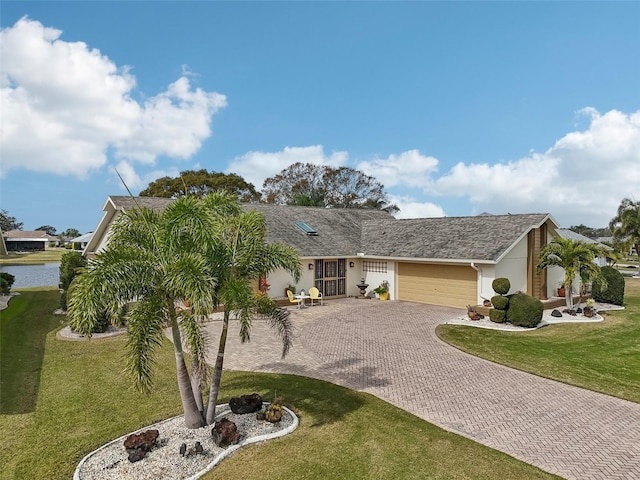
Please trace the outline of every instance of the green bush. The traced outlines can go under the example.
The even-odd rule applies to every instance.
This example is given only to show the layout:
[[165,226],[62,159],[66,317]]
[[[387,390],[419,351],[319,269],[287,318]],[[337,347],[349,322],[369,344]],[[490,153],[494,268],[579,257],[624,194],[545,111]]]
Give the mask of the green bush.
[[6,272],[0,272],[0,294],[5,295],[9,295],[12,286],[15,280],[15,276]]
[[601,267],[601,273],[607,282],[607,286],[604,288],[595,282],[592,288],[592,295],[593,299],[599,302],[619,305],[623,305],[625,283],[624,276],[619,271],[612,267],[608,266]]
[[492,283],[492,287],[495,292],[500,295],[504,295],[507,294],[511,287],[510,282],[507,278],[495,278]]
[[[493,308],[489,310],[489,318],[492,322],[499,323],[504,323],[506,319],[506,311],[504,310],[499,310],[495,308]],[[505,297],[500,297],[503,298],[507,298]]]
[[507,310],[509,302],[509,298],[505,296],[499,295],[497,295],[491,298],[491,302],[494,308],[498,310],[505,311]]
[[73,280],[80,272],[82,268],[86,267],[87,262],[80,252],[74,252],[70,251],[63,254],[61,258],[59,283],[59,287],[62,291],[60,302],[60,308],[63,310],[67,310],[67,299],[68,295],[67,291]]
[[534,327],[541,321],[543,314],[543,305],[541,301],[536,298],[523,293],[518,293],[510,296],[509,306],[507,312],[506,311],[507,320],[514,325],[525,327]]

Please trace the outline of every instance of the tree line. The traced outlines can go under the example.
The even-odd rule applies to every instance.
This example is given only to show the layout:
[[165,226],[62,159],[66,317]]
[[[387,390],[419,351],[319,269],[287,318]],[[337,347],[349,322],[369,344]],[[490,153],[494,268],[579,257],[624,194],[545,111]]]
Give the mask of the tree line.
[[257,191],[255,186],[234,173],[209,172],[205,169],[182,171],[178,177],[165,176],[152,182],[139,195],[170,198],[177,198],[188,195],[202,197],[217,191],[224,191],[237,197],[240,201],[252,203],[261,202],[282,205],[294,205],[339,208],[368,208],[384,210],[393,213],[399,211],[398,207],[390,202],[383,185],[374,178],[358,170],[348,167],[335,167],[297,162],[284,169],[280,173],[265,180],[261,192]]

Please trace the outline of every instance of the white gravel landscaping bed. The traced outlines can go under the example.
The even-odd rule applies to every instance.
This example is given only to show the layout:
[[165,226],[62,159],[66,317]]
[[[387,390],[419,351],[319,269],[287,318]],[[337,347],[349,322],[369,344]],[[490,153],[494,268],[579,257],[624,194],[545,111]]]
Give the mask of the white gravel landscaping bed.
[[[216,447],[211,434],[213,424],[196,430],[185,427],[183,415],[178,416],[141,429],[131,433],[138,433],[151,429],[158,429],[159,437],[154,448],[140,461],[131,464],[123,444],[128,434],[116,439],[84,457],[74,472],[73,480],[168,480],[197,479],[234,451],[246,445],[286,435],[294,431],[298,425],[298,417],[290,410],[283,406],[284,414],[281,421],[277,423],[256,420],[256,414],[252,413],[240,415],[232,413],[227,405],[219,405],[217,419],[227,418],[236,424],[241,436],[240,443],[224,448]],[[202,454],[195,453],[194,446],[196,441],[200,442],[204,449]],[[187,443],[187,455],[181,457],[179,450],[183,443]]]
[[[474,327],[507,331],[515,331],[520,332],[529,331],[533,331],[551,324],[568,323],[586,323],[601,322],[604,318],[600,315],[596,313],[593,317],[586,317],[580,313],[574,316],[564,313],[559,317],[555,317],[551,315],[552,309],[548,309],[543,311],[543,316],[540,323],[535,327],[529,328],[516,326],[509,323],[496,323],[491,321],[487,315],[482,319],[474,321],[469,319],[467,315],[448,320],[445,324],[472,326]],[[607,304],[596,303],[594,306],[597,311],[616,310],[624,309],[624,307]],[[563,307],[556,309],[562,312]]]

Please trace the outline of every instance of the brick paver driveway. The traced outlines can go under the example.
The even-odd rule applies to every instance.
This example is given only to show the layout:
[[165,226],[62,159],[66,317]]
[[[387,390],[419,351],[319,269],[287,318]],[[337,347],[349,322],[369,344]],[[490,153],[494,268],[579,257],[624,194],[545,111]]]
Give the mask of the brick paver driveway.
[[[251,344],[240,346],[235,334],[230,334],[224,366],[230,369],[293,373],[323,379],[355,389],[368,392],[445,429],[472,439],[548,471],[570,479],[640,479],[640,405],[527,374],[465,354],[441,342],[433,332],[436,325],[461,314],[461,310],[404,302],[385,302],[350,299],[291,312],[297,331],[296,343],[287,359],[281,361],[278,340],[262,321],[254,322]],[[216,337],[221,322],[211,322],[209,328]]]

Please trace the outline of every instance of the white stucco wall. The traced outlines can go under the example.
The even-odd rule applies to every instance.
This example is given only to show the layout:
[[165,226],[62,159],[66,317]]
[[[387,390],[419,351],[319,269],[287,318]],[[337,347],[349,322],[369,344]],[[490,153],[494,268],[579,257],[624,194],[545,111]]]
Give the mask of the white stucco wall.
[[[495,278],[508,278],[510,282],[511,286],[509,293],[514,293],[518,291],[527,291],[527,238],[525,235],[514,247],[495,267]],[[491,287],[489,288],[493,291]]]
[[[392,300],[397,298],[397,294],[396,287],[397,283],[396,279],[397,263],[392,261],[387,261],[387,273],[367,272],[362,272],[362,266],[359,270],[361,274],[360,276],[356,277],[352,287],[355,295],[359,295],[359,289],[355,286],[362,277],[369,286],[367,289],[367,293],[376,288],[385,280],[389,283],[389,299]],[[349,292],[351,292],[351,286],[349,286]]]
[[478,294],[477,303],[481,304],[484,299],[490,300],[495,294],[492,287],[492,281],[496,278],[495,269],[495,265],[476,265],[479,271],[478,278]]

